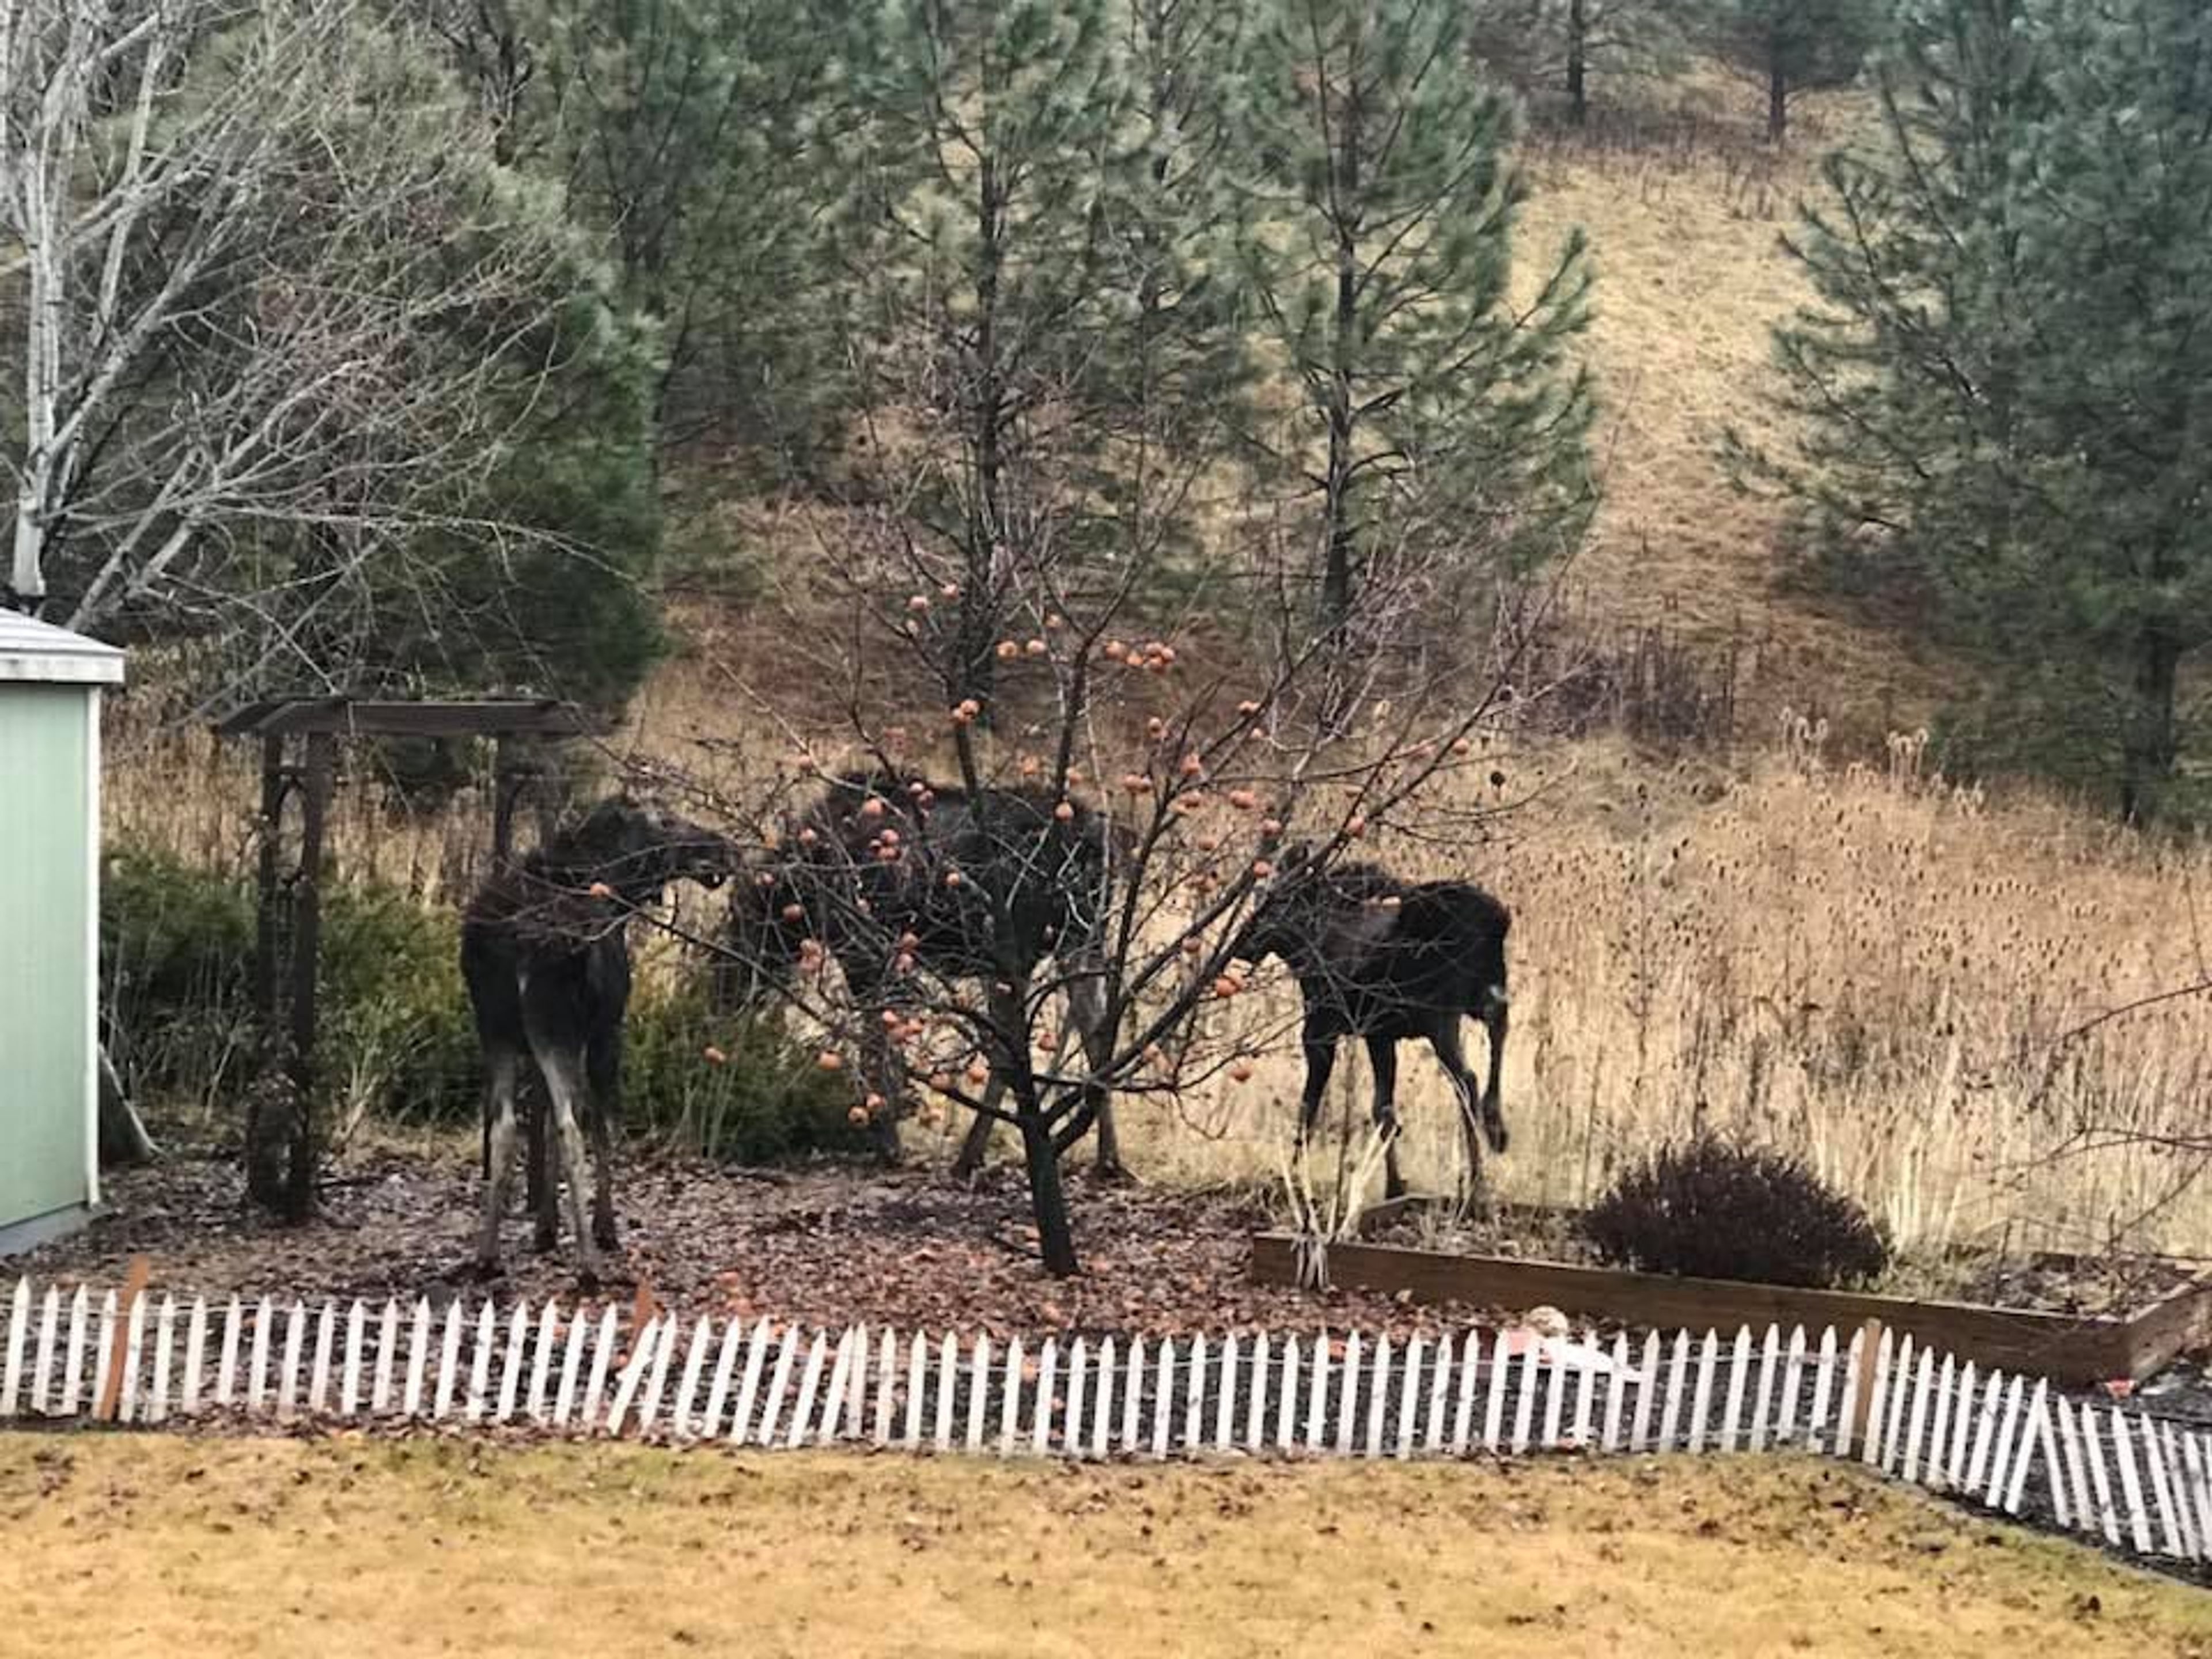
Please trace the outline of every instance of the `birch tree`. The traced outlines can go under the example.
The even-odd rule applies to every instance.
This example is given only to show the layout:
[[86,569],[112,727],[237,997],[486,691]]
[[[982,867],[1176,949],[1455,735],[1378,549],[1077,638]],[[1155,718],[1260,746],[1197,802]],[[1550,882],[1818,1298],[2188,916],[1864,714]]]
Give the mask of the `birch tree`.
[[[556,200],[498,163],[474,131],[483,118],[414,43],[343,0],[250,10],[218,0],[3,0],[7,73],[0,92],[0,215],[15,242],[23,404],[12,460],[18,494],[9,580],[16,602],[90,632],[221,640],[225,678],[335,685],[386,651],[395,592],[421,615],[443,610],[464,556],[497,569],[562,543],[561,526],[497,504],[495,482],[566,389],[563,379],[617,330]],[[442,648],[434,627],[415,629],[416,654]],[[500,622],[489,616],[456,619],[460,630]]]

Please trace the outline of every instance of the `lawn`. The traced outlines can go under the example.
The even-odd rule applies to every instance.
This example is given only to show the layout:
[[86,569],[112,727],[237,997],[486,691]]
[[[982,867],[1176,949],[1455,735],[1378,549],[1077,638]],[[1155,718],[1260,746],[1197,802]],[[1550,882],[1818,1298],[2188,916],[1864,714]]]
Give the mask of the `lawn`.
[[0,1435],[0,1527],[9,1563],[0,1651],[109,1656],[704,1653],[851,1655],[1299,1654],[1350,1650],[1644,1656],[2019,1654],[2035,1644],[2072,1655],[2212,1655],[2212,1599],[2058,1543],[1937,1507],[1842,1468],[1794,1461],[1554,1462],[1503,1466],[1070,1468],[824,1453],[746,1457],[609,1445],[510,1448],[456,1441],[285,1441]]

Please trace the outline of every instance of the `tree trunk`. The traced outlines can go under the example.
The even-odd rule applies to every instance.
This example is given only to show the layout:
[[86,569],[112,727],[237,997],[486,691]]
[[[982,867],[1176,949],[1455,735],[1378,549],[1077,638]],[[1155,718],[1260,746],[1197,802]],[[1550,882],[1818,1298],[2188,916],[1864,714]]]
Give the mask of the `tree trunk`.
[[995,158],[986,155],[978,167],[976,303],[974,422],[975,485],[966,526],[967,577],[960,598],[957,642],[959,682],[953,688],[955,698],[973,698],[982,706],[982,724],[991,725],[997,623],[994,579],[998,542],[1004,532],[1002,506],[1006,392],[998,353],[997,307],[1003,251],[1004,223]]
[[2180,645],[2167,625],[2154,621],[2144,625],[2136,645],[2133,705],[2124,749],[2121,817],[2129,824],[2139,827],[2154,823],[2162,812],[2166,787],[2175,769],[2179,747],[2175,713]]
[[1783,52],[1778,42],[1771,46],[1768,67],[1768,100],[1766,136],[1771,143],[1780,143],[1785,134],[1789,86]]
[[1587,35],[1586,0],[1571,0],[1567,21],[1566,88],[1570,103],[1570,119],[1578,128],[1586,125],[1587,111],[1586,82],[1586,44]]
[[1347,624],[1354,599],[1354,565],[1357,553],[1352,500],[1354,449],[1354,356],[1358,328],[1358,202],[1361,169],[1357,107],[1346,108],[1336,155],[1339,204],[1335,223],[1337,277],[1335,303],[1331,334],[1331,371],[1325,416],[1329,438],[1325,489],[1326,543],[1319,617],[1320,631],[1325,638],[1338,634]]
[[1023,1106],[1018,1118],[1034,1220],[1037,1229],[1044,1267],[1052,1276],[1066,1279],[1079,1273],[1066,1197],[1052,1129],[1033,1102]]
[[105,1042],[98,1048],[100,1160],[104,1166],[123,1166],[149,1162],[160,1152],[129,1098]]

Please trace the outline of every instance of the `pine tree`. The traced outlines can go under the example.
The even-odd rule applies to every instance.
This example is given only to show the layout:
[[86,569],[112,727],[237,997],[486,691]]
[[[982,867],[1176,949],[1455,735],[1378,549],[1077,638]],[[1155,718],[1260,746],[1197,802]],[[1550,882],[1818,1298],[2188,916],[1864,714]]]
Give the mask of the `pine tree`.
[[1698,14],[1699,0],[1473,0],[1468,10],[1472,48],[1486,70],[1531,94],[1565,95],[1567,119],[1577,127],[1587,124],[1592,82],[1670,74],[1685,62],[1689,25]]
[[1509,99],[1486,83],[1467,49],[1463,11],[1446,0],[1281,0],[1261,15],[1246,55],[1250,80],[1243,158],[1254,173],[1240,243],[1249,283],[1320,439],[1290,455],[1320,499],[1316,616],[1322,635],[1338,635],[1353,620],[1364,576],[1383,538],[1407,528],[1413,491],[1423,522],[1449,528],[1450,559],[1465,573],[1519,570],[1573,544],[1594,499],[1585,442],[1593,408],[1591,381],[1568,356],[1589,315],[1589,276],[1582,235],[1570,235],[1527,304],[1509,301],[1515,222],[1527,185],[1508,154],[1515,121]]
[[1880,0],[1712,0],[1705,32],[1722,57],[1758,79],[1766,93],[1766,137],[1778,143],[1785,135],[1790,102],[1801,91],[1848,84],[1856,78],[1880,27]]
[[2159,813],[2184,741],[2177,697],[2182,665],[2212,637],[2212,546],[2201,507],[2212,477],[2207,399],[2212,362],[2212,17],[2185,0],[2154,0],[2124,12],[2041,0],[1910,0],[1876,70],[1881,118],[1877,138],[1827,163],[1829,198],[1790,242],[1822,303],[1777,332],[1784,409],[1804,436],[1780,456],[1734,441],[1741,477],[1781,485],[1843,571],[1924,596],[1942,627],[1989,654],[2006,690],[2073,750],[2101,748],[2124,817],[2140,822]]

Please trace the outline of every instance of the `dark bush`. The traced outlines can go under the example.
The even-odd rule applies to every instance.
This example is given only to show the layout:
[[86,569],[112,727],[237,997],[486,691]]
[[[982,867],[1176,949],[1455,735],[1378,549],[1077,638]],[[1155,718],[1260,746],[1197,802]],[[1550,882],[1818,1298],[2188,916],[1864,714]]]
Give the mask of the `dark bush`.
[[1860,1206],[1825,1184],[1797,1161],[1771,1151],[1734,1145],[1709,1135],[1662,1151],[1646,1164],[1626,1173],[1583,1218],[1584,1230],[1603,1259],[1650,1272],[1820,1287],[1863,1282],[1879,1275],[1888,1264],[1887,1245]]
[[[757,1019],[738,1020],[712,1013],[701,985],[689,982],[671,989],[641,984],[630,1006],[625,1057],[625,1116],[631,1133],[653,1134],[692,1152],[738,1164],[768,1164],[823,1153],[854,1153],[868,1145],[866,1128],[848,1121],[855,1102],[853,1082],[845,1073],[824,1072],[774,1023]],[[718,1062],[707,1057],[709,1048],[724,1057]]]

